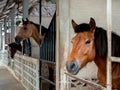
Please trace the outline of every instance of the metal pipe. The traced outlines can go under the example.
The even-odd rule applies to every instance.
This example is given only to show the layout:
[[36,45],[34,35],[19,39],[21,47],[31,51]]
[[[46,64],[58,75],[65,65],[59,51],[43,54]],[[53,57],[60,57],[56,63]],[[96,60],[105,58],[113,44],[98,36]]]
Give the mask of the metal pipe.
[[111,90],[112,88],[112,82],[111,69],[111,65],[112,63],[109,57],[110,55],[111,57],[111,38],[112,24],[112,0],[107,0],[107,23],[108,29],[107,33],[108,41],[108,52],[107,65],[107,81],[106,79],[107,85],[106,83],[107,90]]

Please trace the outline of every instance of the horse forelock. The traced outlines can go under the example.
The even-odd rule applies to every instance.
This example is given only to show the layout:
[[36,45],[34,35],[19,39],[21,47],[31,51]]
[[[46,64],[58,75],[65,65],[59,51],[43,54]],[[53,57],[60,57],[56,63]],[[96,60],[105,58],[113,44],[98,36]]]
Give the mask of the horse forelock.
[[75,31],[74,29],[75,33],[77,33],[86,31],[90,31],[90,27],[89,24],[85,23],[83,23],[75,27]]

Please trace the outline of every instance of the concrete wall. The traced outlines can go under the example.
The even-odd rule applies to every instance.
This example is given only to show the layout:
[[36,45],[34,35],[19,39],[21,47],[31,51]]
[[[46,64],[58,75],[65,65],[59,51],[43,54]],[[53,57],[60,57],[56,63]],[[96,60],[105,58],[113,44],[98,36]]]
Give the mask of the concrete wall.
[[120,0],[112,0],[112,30],[116,32],[116,33],[120,35],[120,12],[119,8],[120,4]]

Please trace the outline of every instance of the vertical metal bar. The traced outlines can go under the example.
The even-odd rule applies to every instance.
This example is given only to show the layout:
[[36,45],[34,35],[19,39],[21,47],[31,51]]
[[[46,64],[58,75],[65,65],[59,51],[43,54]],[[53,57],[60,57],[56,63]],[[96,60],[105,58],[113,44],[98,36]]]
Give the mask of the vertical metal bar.
[[54,62],[54,49],[55,51],[54,42],[55,44],[54,39],[55,39],[54,36],[54,32],[55,28],[54,27],[55,23],[54,25],[55,17],[56,16],[53,16],[52,27],[52,49],[53,47],[52,54],[52,62]]
[[56,48],[56,13],[55,11],[55,15],[54,28],[54,54],[53,52],[54,56],[54,62],[56,62],[56,50],[55,52]]
[[23,19],[27,18],[28,16],[28,10],[29,0],[23,0]]
[[60,67],[59,58],[59,53],[60,55],[59,51],[60,39],[60,34],[59,33],[60,29],[59,31],[60,26],[58,25],[60,25],[59,21],[60,23],[59,18],[59,0],[56,0],[56,8],[57,6],[56,11],[56,20],[55,25],[56,23],[56,27],[55,38],[56,36],[55,44],[56,48],[55,46],[55,53],[56,51],[55,56],[56,70],[56,85],[55,89],[58,90],[60,90],[60,83],[59,85],[60,81],[60,70],[59,65]]
[[107,0],[107,23],[108,29],[107,33],[108,41],[108,52],[107,65],[107,85],[106,83],[107,86],[107,90],[111,90],[112,88],[112,77],[111,73],[112,75],[111,70],[111,66],[112,62],[110,61],[111,51],[111,38],[112,24],[112,0]]
[[15,41],[14,40],[15,35],[16,35],[15,22],[15,11],[13,10],[12,9],[10,13],[11,21],[11,42]]
[[[41,56],[41,51],[44,51],[42,50],[41,49],[39,45],[39,50],[40,48],[39,53],[40,57],[39,58],[39,90],[42,90],[42,81],[40,77],[42,75],[41,72],[42,65],[40,64],[42,64],[40,59],[42,55],[43,58],[42,54]],[[40,13],[39,17],[40,21],[39,19],[40,26],[40,30],[41,30],[41,16],[42,18],[41,10],[41,6],[42,8],[41,3],[43,1],[39,0],[39,11],[40,11],[39,15]],[[42,32],[40,32],[40,33],[41,33]]]
[[[29,49],[25,47],[31,47],[31,42],[30,44],[29,39],[28,39],[24,41],[23,42],[23,55],[25,53],[26,54],[29,56],[31,55],[31,48]],[[28,10],[29,6],[28,8],[29,4],[29,0],[23,0],[23,17],[24,19],[28,18]],[[25,51],[26,52],[24,52],[24,51]]]
[[2,47],[2,23],[0,21],[0,50]]

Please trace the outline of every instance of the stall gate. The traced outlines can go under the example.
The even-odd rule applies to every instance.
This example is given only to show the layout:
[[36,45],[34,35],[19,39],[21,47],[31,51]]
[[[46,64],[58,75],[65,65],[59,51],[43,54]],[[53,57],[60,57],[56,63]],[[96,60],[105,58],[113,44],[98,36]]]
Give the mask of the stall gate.
[[55,90],[55,80],[56,74],[55,76],[56,70],[55,71],[56,65],[56,60],[55,56],[56,52],[55,54],[56,50],[56,13],[55,13],[48,28],[48,31],[44,40],[43,40],[41,45],[40,46],[40,90]]
[[14,71],[15,77],[17,77],[17,78],[22,84],[26,89],[27,90],[39,90],[39,72],[38,74],[39,68],[39,60],[37,59],[22,55],[16,54],[13,62],[12,63],[12,68]]

